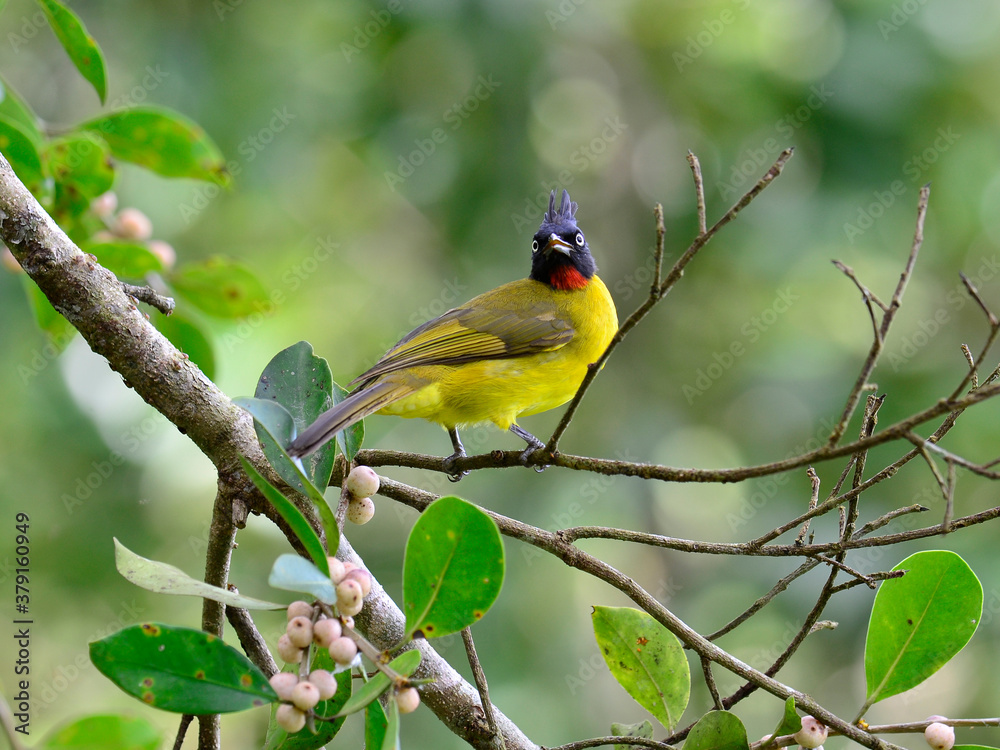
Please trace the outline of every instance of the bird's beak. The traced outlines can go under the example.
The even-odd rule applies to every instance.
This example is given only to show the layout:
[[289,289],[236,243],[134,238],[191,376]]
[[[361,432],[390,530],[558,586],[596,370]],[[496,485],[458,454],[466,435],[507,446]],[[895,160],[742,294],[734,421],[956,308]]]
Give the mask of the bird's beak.
[[568,256],[574,248],[573,246],[567,243],[554,233],[552,233],[545,247],[546,250],[554,250],[562,253]]

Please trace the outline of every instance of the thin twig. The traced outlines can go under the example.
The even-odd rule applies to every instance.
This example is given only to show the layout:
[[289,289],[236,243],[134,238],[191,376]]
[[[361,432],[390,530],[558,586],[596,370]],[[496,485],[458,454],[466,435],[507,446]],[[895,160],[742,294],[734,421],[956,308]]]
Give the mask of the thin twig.
[[703,656],[701,662],[704,678],[712,698],[715,710],[724,710],[722,699],[717,686],[712,670],[712,662]]
[[754,601],[752,605],[739,615],[721,628],[706,636],[707,640],[713,641],[733,630],[759,611],[778,595],[786,589],[791,582],[818,566],[820,563],[818,559],[814,557],[802,563],[793,571],[781,579],[765,594]]
[[817,555],[816,559],[822,562],[840,569],[852,576],[858,581],[863,583],[873,590],[877,588],[874,579],[855,570],[837,559],[821,555]]
[[[899,570],[897,571],[890,571],[875,573],[866,577],[872,581],[880,581],[904,577],[906,570]],[[868,585],[868,581],[857,579],[851,579],[835,586],[831,590],[831,595],[853,588],[859,585]]]
[[662,750],[678,750],[675,746],[666,743],[640,737],[608,736],[577,741],[554,747],[540,746],[540,750],[584,750],[591,748],[611,745],[636,746],[655,748]]
[[247,657],[269,678],[280,671],[247,609],[228,606],[225,609],[226,618],[235,632]]
[[695,186],[696,195],[699,236],[706,233],[707,229],[706,210],[704,187],[701,168],[699,159],[690,149],[687,153],[687,159],[692,172]]
[[650,291],[650,300],[657,295],[662,275],[662,264],[664,253],[665,234],[666,232],[664,215],[662,205],[657,203],[654,208],[654,215],[656,226],[656,242],[654,252],[654,271]]
[[[793,149],[786,149],[757,183],[709,229],[700,233],[674,264],[654,295],[650,295],[621,325],[609,344],[597,361],[591,364],[581,384],[544,448],[534,454],[542,464],[552,464],[559,440],[569,425],[579,405],[594,379],[616,348],[626,336],[674,286],[680,279],[686,266],[723,226],[729,223],[769,185],[780,175],[785,163],[792,157]],[[455,461],[453,470],[460,470],[465,467],[463,461]]]
[[149,286],[139,286],[128,284],[122,281],[122,286],[127,295],[135,299],[151,306],[165,315],[170,315],[173,311],[175,307],[175,303],[172,298],[161,295]]
[[492,703],[489,696],[488,686],[485,673],[478,658],[470,628],[466,627],[461,632],[467,656],[481,699],[484,714],[491,731],[496,735],[497,731],[497,725]]
[[916,226],[909,256],[887,309],[886,309],[874,340],[854,386],[849,395],[839,422],[831,433],[827,443],[831,446],[836,445],[843,436],[856,409],[862,393],[881,355],[886,335],[901,304],[902,298],[915,264],[918,253],[923,241],[923,232],[930,191],[929,184],[920,189],[917,211]]
[[970,369],[971,375],[971,389],[974,390],[979,387],[977,366],[973,356],[967,344],[963,343],[960,347],[965,357]]
[[[818,475],[813,467],[809,467],[807,471],[807,475],[810,480],[811,486],[810,500],[808,505],[809,510],[813,510],[817,507],[820,487],[820,480]],[[807,535],[810,522],[808,518],[804,523],[795,541],[796,544],[803,544]]]
[[184,714],[181,718],[173,747],[173,750],[181,750],[189,727],[195,717],[190,714]]

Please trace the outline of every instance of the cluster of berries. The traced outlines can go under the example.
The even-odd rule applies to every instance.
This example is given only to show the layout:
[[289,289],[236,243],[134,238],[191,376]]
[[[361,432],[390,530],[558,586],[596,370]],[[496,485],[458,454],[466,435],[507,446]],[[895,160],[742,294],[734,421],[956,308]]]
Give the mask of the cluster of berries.
[[[327,617],[320,608],[304,601],[295,601],[288,606],[286,632],[278,638],[277,649],[279,657],[287,664],[301,664],[310,646],[325,649],[336,664],[346,666],[353,664],[358,652],[357,642],[345,633],[345,628],[353,628],[353,616],[361,612],[364,598],[371,590],[371,576],[367,571],[353,564],[330,557],[328,561],[332,582],[336,585],[338,617]],[[304,726],[307,713],[320,701],[334,697],[337,682],[328,670],[314,670],[301,680],[299,674],[291,672],[280,672],[274,675],[269,682],[283,703],[277,710],[276,721],[286,731],[297,732]]]
[[375,512],[375,507],[371,497],[378,491],[380,484],[379,476],[369,467],[365,466],[358,466],[351,470],[345,482],[345,487],[349,500],[346,517],[350,522],[361,525],[371,520]]

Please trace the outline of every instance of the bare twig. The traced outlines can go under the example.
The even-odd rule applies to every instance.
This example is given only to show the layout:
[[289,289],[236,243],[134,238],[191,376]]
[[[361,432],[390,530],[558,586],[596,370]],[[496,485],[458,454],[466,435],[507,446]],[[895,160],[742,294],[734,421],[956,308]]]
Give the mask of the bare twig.
[[470,628],[466,627],[461,632],[468,660],[473,673],[474,679],[481,698],[481,703],[486,720],[492,732],[497,734],[497,726],[495,714],[489,695],[487,680],[476,651]]
[[698,224],[699,230],[699,236],[707,232],[706,206],[703,180],[699,158],[690,150],[687,153],[687,159],[693,175],[696,194]]
[[844,434],[870,376],[875,367],[882,352],[885,337],[901,304],[902,298],[914,267],[918,253],[923,241],[923,231],[930,191],[929,184],[921,188],[918,203],[916,225],[913,241],[908,259],[887,309],[885,309],[880,326],[874,339],[867,358],[849,395],[839,422],[832,431],[828,441],[829,446],[837,445]]
[[138,286],[129,284],[122,282],[121,285],[124,291],[131,297],[139,301],[146,303],[165,315],[169,315],[174,311],[175,304],[173,299],[159,294],[155,290],[148,286]]
[[[809,467],[807,473],[811,486],[811,492],[808,507],[810,511],[815,509],[818,503],[818,499],[820,487],[820,480],[818,475],[813,467]],[[807,518],[796,538],[795,543],[800,545],[804,543],[808,533],[810,520]]]
[[244,652],[257,667],[269,678],[280,671],[263,638],[259,632],[249,613],[246,609],[227,606],[225,610],[226,618],[237,635]]
[[[655,294],[651,294],[621,325],[606,349],[596,362],[591,364],[583,380],[544,449],[535,452],[539,465],[551,464],[556,452],[558,441],[568,427],[579,405],[597,374],[620,343],[627,335],[674,286],[680,279],[686,266],[723,226],[729,223],[767,187],[781,172],[793,153],[793,149],[786,149],[757,183],[710,228],[700,233],[674,264]],[[465,461],[461,460],[454,462],[454,470],[463,470]]]
[[675,746],[666,743],[639,737],[609,736],[577,741],[554,747],[542,746],[539,750],[580,750],[611,745],[636,746],[655,748],[662,750],[678,750]]
[[712,670],[712,663],[706,658],[702,656],[701,662],[704,678],[713,701],[714,708],[717,710],[724,710],[722,699],[717,686]]

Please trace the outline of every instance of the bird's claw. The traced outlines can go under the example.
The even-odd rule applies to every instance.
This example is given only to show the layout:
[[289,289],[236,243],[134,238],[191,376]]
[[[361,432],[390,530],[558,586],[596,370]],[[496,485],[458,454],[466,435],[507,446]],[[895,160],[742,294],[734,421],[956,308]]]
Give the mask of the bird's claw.
[[[540,451],[544,448],[544,444],[540,443],[531,445],[520,454],[519,461],[523,466],[527,467],[531,458],[535,453]],[[543,472],[548,466],[548,464],[541,464],[533,467],[536,472],[539,473]]]
[[454,469],[454,465],[457,459],[466,457],[466,453],[462,451],[453,454],[444,459],[443,466],[448,475],[449,481],[454,483],[459,481],[471,472],[468,471],[462,471]]

